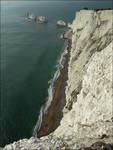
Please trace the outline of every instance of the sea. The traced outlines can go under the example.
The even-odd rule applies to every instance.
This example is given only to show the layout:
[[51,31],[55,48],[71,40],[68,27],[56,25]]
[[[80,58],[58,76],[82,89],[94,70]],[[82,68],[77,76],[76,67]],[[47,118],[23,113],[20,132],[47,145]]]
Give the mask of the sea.
[[[105,0],[103,1],[65,1],[18,1],[1,1],[1,9],[0,13],[1,19],[1,53],[0,57],[1,63],[0,62],[1,76],[0,85],[1,89],[0,106],[0,146],[3,146],[14,141],[24,138],[28,138],[32,136],[34,128],[38,119],[39,114],[41,108],[46,101],[48,94],[48,90],[50,86],[50,82],[54,75],[57,69],[58,61],[66,45],[64,40],[60,39],[60,35],[66,31],[66,28],[59,28],[56,26],[56,22],[61,19],[68,23],[69,22],[71,23],[75,16],[75,12],[85,7],[92,8],[112,8],[112,1]],[[29,22],[25,20],[25,16],[27,12],[32,13],[37,16],[45,16],[49,19],[47,24],[38,24],[33,21]]]

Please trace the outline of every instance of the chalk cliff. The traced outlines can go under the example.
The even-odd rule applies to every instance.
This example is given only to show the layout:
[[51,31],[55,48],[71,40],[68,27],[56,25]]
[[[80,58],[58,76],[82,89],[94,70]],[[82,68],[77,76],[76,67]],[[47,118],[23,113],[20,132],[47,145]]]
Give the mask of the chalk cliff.
[[113,101],[113,97],[112,90],[113,90],[112,83],[112,74],[113,52],[112,50],[113,34],[112,26],[113,22],[113,10],[82,10],[77,12],[75,18],[73,22],[70,26],[72,34],[72,43],[71,47],[70,58],[68,68],[68,79],[66,89],[66,105],[63,112],[64,115],[62,119],[59,127],[54,132],[47,136],[37,139],[38,138],[25,139],[12,144],[5,147],[4,150],[18,150],[26,148],[28,150],[36,149],[39,150],[42,148],[42,150],[54,150],[64,147],[68,149],[79,149],[82,147],[92,147],[99,150],[105,147],[109,149],[109,150],[113,148]]
[[71,26],[73,32],[72,41],[72,46],[71,53],[68,70],[68,78],[69,78],[67,82],[68,84],[66,88],[66,100],[67,100],[65,108],[68,110],[61,122],[61,124],[55,132],[56,135],[65,137],[72,136],[76,139],[81,138],[98,138],[105,134],[111,136],[113,135],[113,130],[112,125],[113,127],[112,116],[113,118],[112,109],[112,55],[113,57],[112,50],[112,11],[108,10],[100,11],[87,10],[82,10],[76,14],[76,18],[73,22]]

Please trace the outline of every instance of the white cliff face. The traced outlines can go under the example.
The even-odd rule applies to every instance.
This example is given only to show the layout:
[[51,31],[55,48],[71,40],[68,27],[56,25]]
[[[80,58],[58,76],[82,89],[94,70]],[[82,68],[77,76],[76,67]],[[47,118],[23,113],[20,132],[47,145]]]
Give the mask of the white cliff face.
[[112,55],[113,57],[112,50],[112,43],[110,43],[105,49],[100,52],[97,52],[91,57],[89,62],[86,66],[86,72],[84,76],[83,77],[82,88],[80,92],[81,93],[77,95],[77,102],[73,104],[73,108],[70,112],[66,114],[62,120],[61,125],[54,133],[58,136],[62,136],[66,137],[67,135],[67,138],[72,135],[76,137],[77,138],[99,138],[103,135],[105,134],[110,137],[113,136],[113,125],[112,118],[113,116],[112,109],[113,111],[112,100]]
[[68,71],[68,75],[69,79],[68,81],[68,85],[66,89],[66,98],[67,102],[66,107],[69,109],[71,109],[73,101],[74,102],[76,102],[77,98],[77,94],[78,94],[81,88],[81,83],[83,79],[84,69],[85,66],[89,60],[92,54],[97,51],[101,51],[103,49],[111,42],[112,36],[111,37],[112,31],[112,12],[111,10],[97,11],[97,12],[93,10],[82,10],[79,12],[77,12],[76,17],[72,24],[73,35],[72,40],[72,45],[71,54]]
[[112,59],[113,55],[112,46],[112,10],[98,11],[97,12],[92,10],[88,11],[83,9],[82,11],[78,12],[75,19],[72,24],[71,27],[73,31],[72,44],[71,54],[70,59],[68,71],[68,76],[69,78],[67,83],[66,92],[66,101],[67,99],[66,109],[72,109],[66,113],[63,118],[60,126],[56,130],[54,134],[58,136],[62,137],[70,142],[70,144],[78,142],[78,141],[87,145],[88,145],[89,141],[95,142],[94,138],[95,139],[101,138],[104,135],[108,138],[104,140],[109,140],[113,138],[113,114],[112,109],[113,111],[112,78],[112,65],[113,61]]

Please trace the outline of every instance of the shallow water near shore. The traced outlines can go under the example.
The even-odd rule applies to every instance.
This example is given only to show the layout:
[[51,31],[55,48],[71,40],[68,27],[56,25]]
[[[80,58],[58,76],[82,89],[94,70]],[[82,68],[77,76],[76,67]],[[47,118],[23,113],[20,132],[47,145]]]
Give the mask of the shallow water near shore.
[[[105,8],[112,7],[111,2],[63,2],[53,2],[35,1],[31,2],[27,1],[26,2],[16,1],[11,2],[2,2],[1,19],[1,82],[1,101],[0,124],[1,129],[0,132],[0,146],[10,143],[19,139],[25,138],[29,138],[32,134],[35,124],[36,124],[41,106],[45,103],[45,100],[48,94],[48,90],[49,86],[48,82],[53,76],[56,69],[57,62],[65,46],[64,41],[59,38],[60,34],[66,30],[65,28],[56,28],[56,20],[62,19],[67,22],[71,22],[75,15],[75,11],[76,11],[84,7],[99,8]],[[26,22],[24,17],[27,11],[34,13],[36,15],[46,15],[48,18],[48,24],[36,24],[33,22]]]

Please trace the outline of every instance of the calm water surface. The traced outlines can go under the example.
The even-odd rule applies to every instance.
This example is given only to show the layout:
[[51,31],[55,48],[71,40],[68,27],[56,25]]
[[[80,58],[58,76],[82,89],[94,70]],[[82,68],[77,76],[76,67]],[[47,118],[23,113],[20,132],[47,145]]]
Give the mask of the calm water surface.
[[[30,1],[22,2],[2,2],[1,17],[1,100],[0,123],[0,146],[12,142],[21,138],[27,138],[32,136],[32,132],[38,117],[39,112],[40,108],[44,103],[47,95],[47,90],[49,86],[48,82],[52,77],[56,69],[55,67],[58,59],[63,49],[64,45],[64,41],[59,38],[60,34],[66,29],[61,29],[56,27],[56,20],[62,19],[68,22],[72,21],[75,15],[75,11],[76,11],[84,7],[97,8],[104,8],[111,7],[111,2],[54,2],[50,1],[42,2],[28,2]],[[26,13],[27,12],[31,12],[37,15],[46,15],[48,18],[48,24],[44,25],[40,24],[36,24],[33,22],[26,22],[24,18]]]

